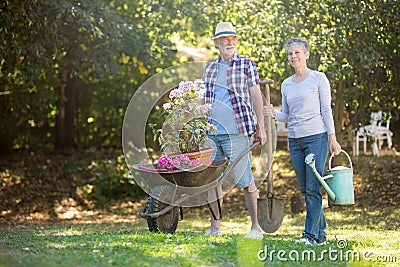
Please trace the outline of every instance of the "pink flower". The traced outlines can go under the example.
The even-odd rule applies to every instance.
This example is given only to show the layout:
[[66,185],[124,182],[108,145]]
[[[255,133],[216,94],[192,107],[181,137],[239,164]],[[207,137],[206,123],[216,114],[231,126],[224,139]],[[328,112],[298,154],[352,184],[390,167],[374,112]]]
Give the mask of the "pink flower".
[[176,168],[172,165],[170,163],[167,167],[167,169],[173,169]]
[[186,155],[181,155],[180,158],[180,160],[184,162],[186,164],[188,164],[190,161],[189,157]]
[[158,166],[163,167],[167,165],[168,163],[169,165],[170,160],[168,156],[164,155],[162,155],[158,160]]
[[183,96],[184,96],[184,95],[181,89],[177,88],[179,89],[174,89],[170,92],[169,97],[170,99],[179,98]]
[[184,92],[186,93],[193,89],[194,87],[194,83],[190,81],[186,81],[188,82],[181,82],[179,85],[179,89],[180,89]]
[[173,158],[171,162],[170,162],[175,168],[179,168],[180,166],[180,161],[178,157],[174,157],[176,158]]
[[161,167],[171,170],[178,169],[184,169],[186,168],[195,166],[200,164],[200,160],[198,159],[190,160],[190,158],[186,155],[182,155],[175,157],[171,158],[166,155],[162,155],[158,160],[158,166]]
[[196,158],[197,159],[192,160],[189,164],[189,166],[195,166],[199,164],[200,162],[200,160]]
[[163,106],[164,109],[170,109],[172,107],[171,103],[164,103]]

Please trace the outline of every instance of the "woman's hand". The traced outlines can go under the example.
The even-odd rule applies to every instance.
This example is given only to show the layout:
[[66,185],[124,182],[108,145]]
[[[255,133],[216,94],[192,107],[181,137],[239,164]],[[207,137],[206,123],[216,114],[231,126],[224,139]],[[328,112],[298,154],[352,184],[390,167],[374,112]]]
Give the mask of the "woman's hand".
[[337,155],[341,153],[341,147],[339,143],[338,143],[336,139],[336,135],[335,134],[331,134],[330,136],[329,134],[329,150],[331,154],[334,153],[334,155]]
[[275,118],[275,112],[272,104],[268,105],[270,106],[263,106],[263,115],[266,116],[272,116],[272,118]]

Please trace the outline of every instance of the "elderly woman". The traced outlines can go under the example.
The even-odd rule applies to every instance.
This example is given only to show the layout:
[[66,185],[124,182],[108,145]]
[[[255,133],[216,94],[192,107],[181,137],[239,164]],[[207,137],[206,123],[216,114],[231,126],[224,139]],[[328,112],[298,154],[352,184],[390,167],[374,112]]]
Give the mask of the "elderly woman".
[[316,169],[322,174],[327,160],[328,150],[336,155],[341,152],[341,147],[336,140],[334,122],[331,107],[331,91],[329,82],[325,74],[321,72],[309,69],[306,64],[310,54],[310,46],[303,38],[290,38],[284,45],[289,64],[293,67],[295,74],[284,80],[281,86],[282,102],[282,111],[275,111],[272,105],[264,108],[264,114],[271,116],[277,120],[288,122],[289,149],[292,163],[294,169],[298,180],[301,192],[304,195],[306,204],[306,215],[305,228],[301,237],[297,242],[309,245],[322,245],[326,244],[326,222],[322,206],[322,198],[321,185],[309,166],[305,165],[305,158],[308,154],[312,153],[316,155]]

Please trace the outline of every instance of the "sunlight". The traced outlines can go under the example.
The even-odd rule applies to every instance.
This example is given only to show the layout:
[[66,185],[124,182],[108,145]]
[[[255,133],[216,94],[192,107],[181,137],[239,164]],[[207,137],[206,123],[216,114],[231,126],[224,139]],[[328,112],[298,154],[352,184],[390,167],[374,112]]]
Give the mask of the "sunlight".
[[235,221],[231,220],[222,222],[221,225],[222,230],[226,230],[224,232],[228,234],[228,233],[235,234],[247,234],[248,231],[249,233],[250,227],[250,219],[251,218],[247,217],[245,222]]
[[208,229],[209,225],[210,224],[208,220],[204,219],[205,220],[200,220],[196,219],[192,220],[187,220],[183,219],[185,220],[180,221],[178,225],[178,231],[191,231],[195,232],[198,231],[202,231],[206,229]]
[[[85,231],[74,228],[71,227],[71,228],[60,230],[56,233],[55,232],[51,232],[46,235],[48,235],[53,236],[60,236],[64,237],[69,236],[80,236],[84,234],[84,232]],[[47,236],[45,235],[43,235],[41,236]]]

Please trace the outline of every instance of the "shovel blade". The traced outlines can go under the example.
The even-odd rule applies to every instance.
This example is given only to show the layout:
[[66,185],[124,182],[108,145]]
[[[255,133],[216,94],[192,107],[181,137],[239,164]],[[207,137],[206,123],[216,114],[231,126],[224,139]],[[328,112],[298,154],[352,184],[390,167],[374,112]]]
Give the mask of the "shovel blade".
[[273,197],[268,197],[264,199],[258,199],[257,207],[258,211],[258,221],[261,228],[267,233],[272,233],[278,230],[282,223],[284,215],[284,200],[271,196]]

